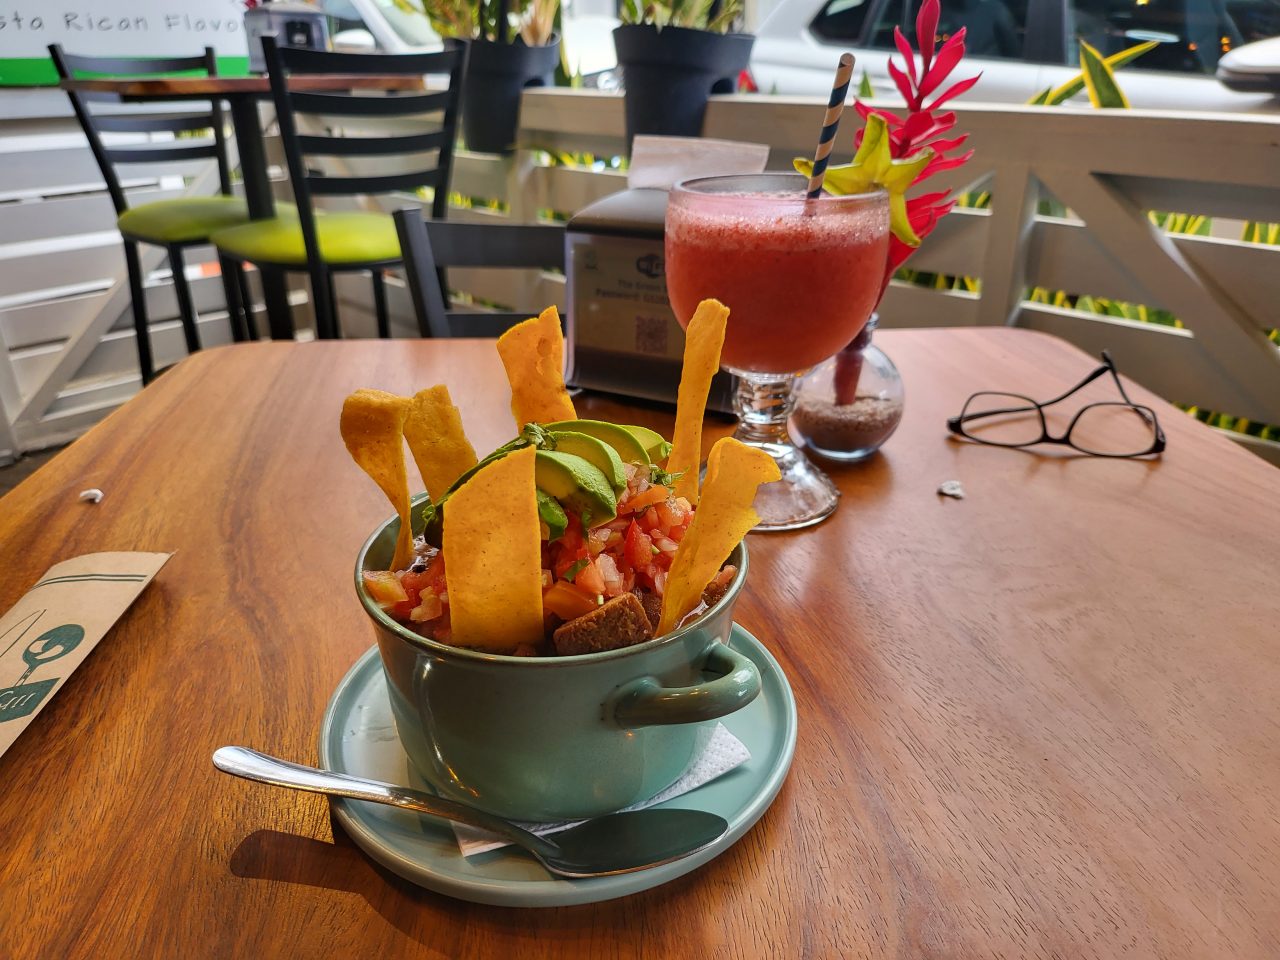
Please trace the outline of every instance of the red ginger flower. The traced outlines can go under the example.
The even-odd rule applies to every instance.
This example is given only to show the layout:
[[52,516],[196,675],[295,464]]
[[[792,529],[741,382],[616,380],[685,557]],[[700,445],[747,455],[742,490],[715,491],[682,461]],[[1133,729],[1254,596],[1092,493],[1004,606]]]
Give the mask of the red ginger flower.
[[[888,125],[891,156],[895,159],[909,157],[928,147],[934,155],[912,183],[913,187],[937,173],[964,165],[974,152],[956,153],[967,139],[967,134],[947,138],[957,119],[953,111],[937,112],[944,103],[970,90],[981,74],[951,84],[926,104],[926,99],[942,87],[965,55],[965,28],[960,29],[936,50],[936,35],[940,12],[940,0],[924,0],[915,22],[920,62],[900,29],[895,27],[894,42],[906,65],[905,71],[890,60],[887,69],[908,106],[905,118],[887,109],[869,106],[857,100],[854,107],[865,122],[872,114],[883,118]],[[956,203],[947,190],[910,197],[906,201],[907,217],[915,234],[923,240]],[[860,338],[836,356],[835,387],[837,405],[854,403],[861,364],[861,350],[865,345]],[[919,247],[913,247],[891,234],[888,260],[882,284],[881,298],[893,275]],[[865,126],[855,134],[855,151],[862,141]]]
[[[882,117],[889,126],[891,155],[895,158],[907,157],[927,147],[933,152],[933,157],[912,184],[917,185],[937,173],[959,167],[971,158],[973,150],[956,154],[967,138],[967,134],[949,138],[944,136],[955,127],[955,112],[937,112],[941,105],[971,89],[981,74],[953,83],[926,103],[927,99],[942,87],[964,56],[966,31],[963,27],[936,50],[936,34],[940,11],[939,0],[924,0],[917,17],[916,30],[920,62],[900,29],[895,27],[894,42],[905,63],[905,71],[890,60],[887,69],[908,106],[905,118],[889,110],[856,102],[855,108],[864,121],[873,114]],[[916,234],[923,239],[955,205],[947,191],[911,197],[907,201],[908,218]],[[882,289],[886,288],[891,277],[916,249],[891,236],[889,258]],[[860,143],[864,132],[861,128],[855,136],[855,149]]]

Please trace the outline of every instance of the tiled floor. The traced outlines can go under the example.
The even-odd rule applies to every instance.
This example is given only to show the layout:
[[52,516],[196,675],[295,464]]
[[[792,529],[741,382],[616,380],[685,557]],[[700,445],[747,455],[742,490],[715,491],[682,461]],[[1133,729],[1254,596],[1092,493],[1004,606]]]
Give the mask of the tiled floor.
[[0,468],[0,497],[6,494],[56,455],[61,448],[54,448],[49,450],[43,451],[25,456],[13,464]]

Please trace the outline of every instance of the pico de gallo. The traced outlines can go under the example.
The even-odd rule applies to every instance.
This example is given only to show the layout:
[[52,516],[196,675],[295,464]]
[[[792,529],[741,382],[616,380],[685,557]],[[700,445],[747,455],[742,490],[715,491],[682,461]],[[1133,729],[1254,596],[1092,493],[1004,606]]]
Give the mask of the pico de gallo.
[[[615,518],[586,530],[579,515],[570,511],[563,535],[542,542],[542,583],[544,616],[548,636],[563,624],[595,612],[609,600],[631,593],[639,599],[652,623],[656,623],[670,567],[696,511],[687,499],[673,495],[669,477],[652,465],[625,464],[626,488],[618,493]],[[392,618],[425,636],[444,643],[450,640],[448,588],[443,552],[420,537],[415,543],[415,562],[407,570],[365,572],[366,589]],[[705,599],[710,603],[725,591],[737,571],[734,565],[725,565],[708,586]]]

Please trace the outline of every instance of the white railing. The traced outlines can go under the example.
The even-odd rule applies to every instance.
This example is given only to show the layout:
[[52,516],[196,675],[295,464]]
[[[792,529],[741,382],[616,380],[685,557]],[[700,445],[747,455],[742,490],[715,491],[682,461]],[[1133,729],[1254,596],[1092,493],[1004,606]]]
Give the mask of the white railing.
[[[1108,346],[1125,372],[1170,400],[1280,424],[1280,353],[1264,332],[1280,323],[1280,249],[1216,236],[1167,235],[1150,224],[1144,211],[1156,209],[1231,219],[1280,222],[1280,125],[1270,119],[1062,108],[969,107],[959,117],[978,154],[952,185],[990,191],[990,207],[956,211],[910,263],[920,270],[979,279],[975,293],[893,284],[881,309],[885,326],[1015,324],[1059,335],[1093,353]],[[0,427],[0,449],[35,447],[80,431],[137,389],[136,368],[113,221],[85,149],[75,146],[73,121],[65,118],[0,122],[9,156],[22,160],[28,199],[21,204],[13,190],[0,198],[0,299],[0,399],[7,415]],[[546,210],[567,214],[626,185],[622,173],[548,164],[546,152],[611,157],[624,152],[622,104],[618,96],[586,91],[546,90],[525,94],[519,152],[508,158],[459,153],[452,189],[463,196],[502,201],[509,212],[472,208],[451,213],[463,218],[533,220]],[[823,109],[816,101],[762,96],[714,98],[703,131],[709,136],[769,143],[774,168],[808,152]],[[458,288],[515,308],[565,302],[562,277],[535,272],[453,270],[449,277]],[[1032,302],[1024,294],[1035,287],[1130,301],[1174,312],[1184,328],[1145,324]],[[371,334],[369,282],[354,275],[338,282],[347,335]],[[157,275],[154,288],[159,354],[181,355],[181,339],[168,286]],[[408,336],[416,331],[403,290],[392,287],[394,329]],[[225,317],[216,311],[205,316],[206,343],[226,341]],[[1040,199],[1057,199],[1074,215],[1056,218],[1037,214]],[[30,244],[75,234],[57,253]],[[411,196],[380,199],[384,210],[419,202]],[[209,278],[206,304],[214,311],[217,280]],[[1253,445],[1280,463],[1280,446]],[[30,149],[7,137],[13,132],[30,139]],[[137,189],[160,190],[156,181]]]
[[[1280,123],[1270,118],[1059,108],[985,106],[961,109],[958,127],[969,132],[976,158],[946,185],[991,193],[988,208],[956,210],[909,263],[916,270],[979,279],[978,292],[930,289],[894,282],[881,308],[882,323],[888,327],[1010,324],[1056,334],[1095,354],[1108,347],[1121,369],[1167,399],[1280,425],[1280,349],[1266,337],[1280,322],[1280,248],[1225,237],[1167,234],[1149,221],[1147,210],[1207,215],[1238,237],[1241,220],[1280,222]],[[618,98],[596,92],[532,91],[524,99],[521,142],[527,149],[509,159],[462,156],[453,187],[468,196],[505,198],[515,218],[530,219],[545,209],[568,212],[624,186],[623,174],[539,165],[536,150],[609,156],[623,151],[623,113]],[[703,132],[708,136],[768,143],[772,167],[789,168],[791,158],[809,152],[822,108],[809,100],[763,96],[713,98]],[[1035,302],[1026,295],[1036,287],[1141,304],[1176,314],[1182,327],[1139,322]],[[1057,217],[1038,214],[1043,200],[1055,200],[1071,214]],[[1280,463],[1280,446],[1253,442],[1249,445]],[[473,292],[508,304],[477,276]],[[551,277],[526,277],[543,292],[556,289]],[[537,295],[517,303],[541,303]]]

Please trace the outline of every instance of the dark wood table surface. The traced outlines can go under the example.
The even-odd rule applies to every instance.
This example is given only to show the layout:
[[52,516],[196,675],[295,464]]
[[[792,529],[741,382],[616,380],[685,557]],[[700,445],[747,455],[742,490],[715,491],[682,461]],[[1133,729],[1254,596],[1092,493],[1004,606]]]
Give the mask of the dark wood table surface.
[[[271,97],[269,78],[264,75],[130,78],[70,79],[59,82],[62,89],[87,93],[110,94],[128,102],[179,101],[217,99],[226,101],[232,119],[246,202],[251,219],[266,219],[274,216],[274,203],[258,103]],[[289,83],[291,90],[312,93],[358,91],[410,92],[423,89],[423,78],[401,75],[315,74],[291,76]],[[273,339],[291,339],[295,333],[283,270],[259,266],[270,332]]]
[[[325,799],[253,785],[213,771],[211,751],[231,742],[314,763],[318,727],[329,693],[374,637],[349,585],[355,550],[389,507],[349,459],[336,431],[341,398],[361,385],[406,392],[447,381],[478,450],[489,449],[512,434],[506,389],[491,341],[264,343],[209,350],[183,362],[0,501],[0,609],[14,602],[53,562],[111,548],[177,551],[156,580],[0,762],[0,913],[8,957],[568,957],[1219,958],[1271,960],[1280,955],[1280,563],[1280,472],[1136,387],[1160,413],[1170,442],[1160,462],[1114,461],[986,448],[947,439],[944,423],[971,391],[993,388],[1049,397],[1090,370],[1096,360],[1044,334],[1002,329],[877,332],[907,382],[906,419],[881,455],[861,466],[833,471],[844,497],[834,518],[810,531],[751,536],[752,570],[737,618],[777,655],[797,696],[800,728],[793,769],[771,809],[738,844],[691,875],[622,901],[529,911],[473,905],[426,892],[373,865],[331,821]],[[580,412],[670,428],[668,412],[583,397]],[[945,501],[934,490],[944,480],[961,479],[968,498]],[[101,504],[78,503],[81,489],[103,488]]]

